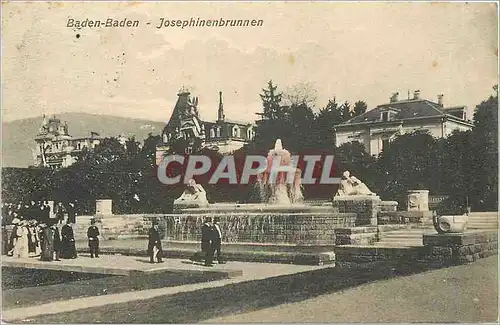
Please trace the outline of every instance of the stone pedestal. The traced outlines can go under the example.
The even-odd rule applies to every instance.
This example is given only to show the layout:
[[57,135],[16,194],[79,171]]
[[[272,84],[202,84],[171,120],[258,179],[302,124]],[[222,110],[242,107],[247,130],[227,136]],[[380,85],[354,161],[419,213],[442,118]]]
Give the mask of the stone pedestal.
[[377,216],[380,209],[381,200],[378,196],[360,195],[353,195],[351,196],[338,196],[334,197],[333,203],[333,207],[341,213],[356,213],[357,217],[356,216],[355,226],[372,225],[377,225]]
[[382,201],[381,204],[381,211],[397,211],[398,202],[396,201]]
[[429,206],[428,202],[429,202],[428,196],[429,192],[428,190],[409,190],[408,192],[407,203],[407,210],[410,211],[429,211]]
[[110,199],[99,199],[101,200],[96,200],[96,216],[99,216],[112,215],[112,200]]

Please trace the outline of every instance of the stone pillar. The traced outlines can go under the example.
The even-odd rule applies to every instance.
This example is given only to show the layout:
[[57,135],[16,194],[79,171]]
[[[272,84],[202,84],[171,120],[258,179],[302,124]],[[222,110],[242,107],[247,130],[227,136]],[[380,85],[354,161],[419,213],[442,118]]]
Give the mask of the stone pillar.
[[429,211],[428,198],[429,191],[427,190],[409,190],[408,192],[407,203],[407,210],[410,211]]
[[100,200],[96,200],[96,216],[112,215],[112,200],[110,199],[98,199]]
[[362,195],[350,195],[348,196],[338,196],[334,197],[333,203],[333,207],[337,209],[341,213],[356,213],[357,215],[355,223],[355,226],[370,225],[377,225],[377,215],[380,210],[381,206],[381,200],[378,196]]

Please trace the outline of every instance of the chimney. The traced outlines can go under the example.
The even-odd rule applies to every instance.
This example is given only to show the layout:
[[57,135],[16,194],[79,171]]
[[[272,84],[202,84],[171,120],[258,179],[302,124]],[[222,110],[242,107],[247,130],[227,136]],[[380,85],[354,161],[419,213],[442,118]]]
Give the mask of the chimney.
[[414,93],[413,100],[419,100],[420,98],[420,90],[415,90]]
[[398,101],[399,92],[396,92],[392,94],[390,98],[390,103],[393,103]]
[[225,118],[223,109],[222,92],[221,90],[219,93],[219,104],[218,115],[218,119],[219,121],[223,121]]
[[444,95],[442,94],[438,94],[437,96],[438,100],[438,105],[442,107],[443,107],[443,101]]

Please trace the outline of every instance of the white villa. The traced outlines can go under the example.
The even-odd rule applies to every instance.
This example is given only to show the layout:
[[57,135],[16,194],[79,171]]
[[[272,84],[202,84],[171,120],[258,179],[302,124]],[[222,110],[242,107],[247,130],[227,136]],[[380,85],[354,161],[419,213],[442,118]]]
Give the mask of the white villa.
[[378,155],[383,149],[395,136],[420,130],[426,130],[433,136],[437,138],[447,137],[455,130],[470,130],[473,126],[472,122],[467,118],[467,106],[443,107],[443,95],[438,95],[438,101],[434,102],[424,99],[420,99],[420,91],[416,90],[412,99],[398,100],[398,92],[392,95],[389,103],[380,105],[335,127],[335,145],[339,146],[344,143],[355,141],[363,143],[368,153],[372,155]]

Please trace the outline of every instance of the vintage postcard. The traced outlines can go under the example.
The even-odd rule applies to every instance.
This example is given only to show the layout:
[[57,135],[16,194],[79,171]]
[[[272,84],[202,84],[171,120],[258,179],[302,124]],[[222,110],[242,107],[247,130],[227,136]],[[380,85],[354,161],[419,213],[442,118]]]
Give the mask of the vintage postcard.
[[499,1],[468,2],[204,1],[143,1],[77,2],[3,1],[1,33],[2,125],[1,149],[2,291],[2,323],[68,324],[85,323],[493,323],[498,322],[498,22]]

